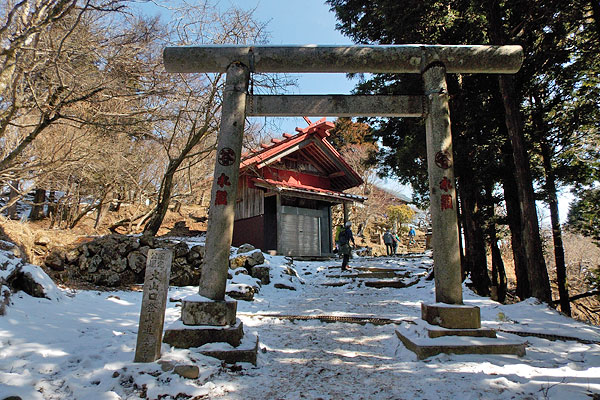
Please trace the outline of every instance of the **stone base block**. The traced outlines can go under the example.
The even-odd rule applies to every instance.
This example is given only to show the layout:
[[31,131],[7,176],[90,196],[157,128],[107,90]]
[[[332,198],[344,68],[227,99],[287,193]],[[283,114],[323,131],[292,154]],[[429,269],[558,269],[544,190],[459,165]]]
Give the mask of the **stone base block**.
[[168,326],[163,335],[163,342],[169,344],[174,347],[181,348],[186,348],[199,347],[208,343],[221,342],[227,343],[234,347],[239,346],[244,335],[243,330],[243,325],[241,320],[237,319],[236,324],[228,326],[194,326],[184,325],[181,319]]
[[219,326],[234,325],[236,321],[237,302],[233,300],[215,301],[196,295],[187,297],[182,300],[182,313],[181,319],[184,324],[194,326],[200,325]]
[[238,362],[245,362],[255,364],[256,366],[258,349],[258,336],[252,333],[247,333],[244,337],[240,345],[235,348],[222,343],[215,343],[206,345],[200,348],[199,350],[202,354],[222,360],[230,364]]
[[[463,335],[470,330],[453,330],[456,335],[446,335],[433,338],[429,336],[432,332],[438,332],[442,331],[420,320],[415,320],[413,324],[406,324],[396,330],[396,334],[405,347],[416,354],[419,359],[424,359],[441,353],[454,354],[502,354],[524,356],[526,352],[525,347],[525,340],[515,335],[501,333],[494,337],[480,336],[478,337]],[[489,333],[490,329],[478,329],[473,331]]]
[[454,305],[439,303],[429,305],[421,303],[422,319],[433,325],[437,325],[445,328],[454,329],[477,329],[481,328],[480,310],[478,306]]

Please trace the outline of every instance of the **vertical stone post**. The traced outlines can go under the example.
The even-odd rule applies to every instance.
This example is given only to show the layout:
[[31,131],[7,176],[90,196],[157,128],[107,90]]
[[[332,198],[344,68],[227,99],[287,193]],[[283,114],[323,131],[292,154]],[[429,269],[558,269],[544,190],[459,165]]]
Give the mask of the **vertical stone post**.
[[144,283],[142,302],[139,323],[137,341],[134,362],[152,362],[160,358],[160,353],[167,297],[169,285],[169,279],[172,260],[172,254],[171,250],[161,249],[150,249],[148,252]]
[[211,193],[211,202],[208,221],[204,262],[202,268],[202,275],[199,287],[199,294],[211,300],[220,301],[224,300],[234,219],[234,209],[236,201],[241,151],[245,120],[245,108],[249,77],[249,68],[238,62],[234,62],[227,69],[221,116],[221,124],[218,139],[214,178]]
[[428,105],[426,120],[426,138],[432,224],[433,236],[433,250],[435,270],[435,284],[436,302],[441,302],[449,304],[462,304],[462,286],[457,216],[457,208],[453,162],[453,156],[447,84],[445,75],[446,71],[444,65],[437,63],[429,65],[423,72],[424,90]]

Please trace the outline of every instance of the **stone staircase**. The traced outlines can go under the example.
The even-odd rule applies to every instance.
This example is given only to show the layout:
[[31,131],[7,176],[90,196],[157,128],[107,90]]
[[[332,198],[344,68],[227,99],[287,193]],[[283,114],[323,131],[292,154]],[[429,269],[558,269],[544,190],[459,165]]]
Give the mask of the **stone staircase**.
[[[395,265],[388,267],[370,267],[360,266],[360,259],[356,259],[354,267],[349,271],[341,271],[340,266],[332,266],[328,267],[328,272],[325,277],[332,280],[321,285],[336,287],[358,282],[368,287],[377,288],[403,288],[413,286],[428,275],[427,267],[423,267],[423,272],[415,274],[414,267],[410,269]],[[390,257],[390,259],[410,260],[430,258],[429,256],[422,253],[412,253],[409,254]]]

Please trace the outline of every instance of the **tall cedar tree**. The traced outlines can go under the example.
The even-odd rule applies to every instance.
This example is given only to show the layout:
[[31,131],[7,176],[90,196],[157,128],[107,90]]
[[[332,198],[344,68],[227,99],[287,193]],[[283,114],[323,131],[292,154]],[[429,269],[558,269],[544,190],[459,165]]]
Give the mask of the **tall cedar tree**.
[[[338,28],[357,42],[368,43],[449,43],[456,44],[489,43],[490,39],[495,44],[521,44],[525,50],[526,58],[523,69],[516,77],[502,76],[498,78],[505,124],[497,124],[496,116],[486,116],[485,111],[498,111],[492,102],[482,103],[479,107],[471,102],[468,107],[461,106],[460,91],[452,93],[453,134],[456,142],[455,149],[461,153],[470,151],[459,142],[464,131],[481,131],[482,126],[476,118],[483,117],[493,128],[485,133],[501,137],[495,141],[504,151],[497,151],[498,155],[505,154],[499,165],[511,160],[514,164],[503,164],[516,172],[515,176],[501,179],[506,184],[516,183],[518,197],[517,208],[507,205],[509,215],[519,211],[519,219],[509,218],[515,246],[515,263],[520,281],[517,288],[521,297],[532,295],[546,301],[550,300],[550,286],[542,253],[527,152],[532,146],[523,133],[523,117],[521,109],[526,95],[525,90],[546,69],[564,66],[564,57],[540,57],[547,49],[539,45],[549,32],[566,32],[561,25],[567,19],[577,26],[583,10],[590,3],[580,4],[580,10],[556,0],[552,4],[533,2],[487,2],[482,4],[468,1],[441,2],[437,1],[410,1],[404,2],[386,1],[328,0],[340,22]],[[462,219],[466,234],[467,264],[481,258],[469,256],[470,248],[480,248],[477,227],[468,227],[475,210],[481,209],[472,202],[473,192],[482,193],[479,183],[471,180],[468,171],[462,171],[457,162],[457,174],[461,203]],[[390,79],[377,76],[360,87],[364,91],[381,91],[386,87],[398,86],[396,81],[390,85]],[[490,159],[483,158],[484,164],[480,166],[474,158],[470,169],[479,180],[501,180],[497,175],[486,176],[480,172],[490,170]],[[468,98],[487,95],[489,99],[498,97],[498,88],[493,88],[487,83],[479,88],[475,87],[465,92]],[[396,145],[412,141],[406,139],[407,131],[389,129],[390,123],[382,123],[380,133],[395,136],[405,135],[403,139],[386,140]],[[392,164],[397,160],[389,155],[402,156],[406,149],[385,153],[389,170],[406,174],[411,172]],[[449,81],[456,81],[459,88],[472,77],[460,76],[456,78],[449,77]],[[469,183],[468,190],[460,191],[461,179]],[[466,119],[463,127],[460,117],[473,116],[472,120]],[[510,143],[500,144],[507,133]],[[559,49],[565,50],[565,42],[557,44]],[[485,155],[477,149],[474,154]],[[506,158],[507,148],[512,155]],[[402,122],[396,125],[407,125]]]

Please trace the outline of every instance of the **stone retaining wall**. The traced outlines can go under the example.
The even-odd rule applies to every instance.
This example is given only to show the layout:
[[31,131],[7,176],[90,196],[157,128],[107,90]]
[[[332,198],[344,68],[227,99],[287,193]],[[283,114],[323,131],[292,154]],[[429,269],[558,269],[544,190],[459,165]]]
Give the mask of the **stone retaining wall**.
[[198,285],[200,278],[200,267],[204,254],[204,245],[189,246],[185,243],[171,241],[148,236],[135,237],[113,234],[84,243],[69,251],[54,251],[45,259],[45,266],[54,271],[58,271],[65,281],[74,280],[81,280],[101,286],[112,287],[143,283],[148,250],[158,248],[165,248],[173,251],[173,262],[171,270],[170,285],[177,286],[185,286]]

